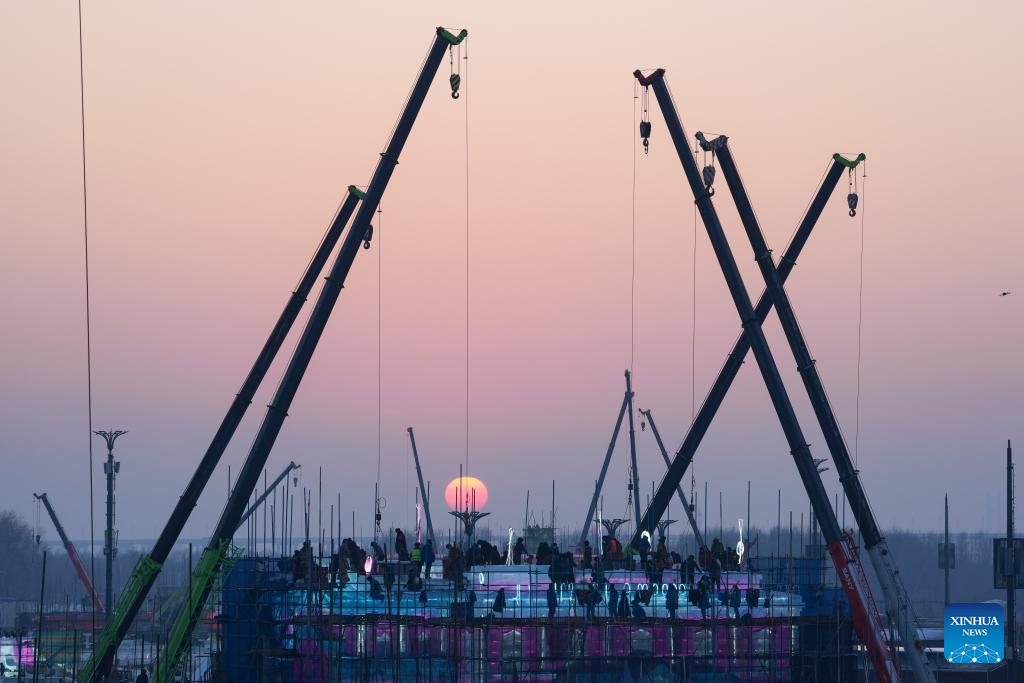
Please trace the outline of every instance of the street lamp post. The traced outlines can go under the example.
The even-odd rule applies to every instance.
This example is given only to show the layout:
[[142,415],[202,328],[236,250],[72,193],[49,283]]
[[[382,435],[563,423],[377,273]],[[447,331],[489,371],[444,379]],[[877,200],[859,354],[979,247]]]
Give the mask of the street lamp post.
[[465,534],[467,538],[467,548],[470,544],[474,533],[477,522],[482,518],[489,515],[491,513],[472,510],[473,511],[449,511],[449,513],[459,519],[463,524]]
[[672,524],[678,520],[671,519],[662,519],[656,524],[656,528],[658,532],[660,538],[665,538],[667,535],[667,528]]
[[113,562],[117,552],[114,528],[115,512],[115,497],[114,493],[116,476],[119,471],[120,463],[114,460],[113,452],[115,441],[127,431],[125,430],[98,430],[93,433],[103,438],[107,446],[107,459],[104,465],[104,472],[106,476],[107,491],[106,504],[106,528],[104,542],[104,554],[106,558],[105,597],[105,617],[109,620],[113,603]]

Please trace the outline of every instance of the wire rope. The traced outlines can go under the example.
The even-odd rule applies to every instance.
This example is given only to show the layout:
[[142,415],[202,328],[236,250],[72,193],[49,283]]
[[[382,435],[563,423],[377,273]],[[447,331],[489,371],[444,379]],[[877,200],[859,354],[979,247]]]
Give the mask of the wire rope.
[[[465,467],[466,477],[470,472],[470,266],[471,262],[470,253],[470,142],[469,97],[468,62],[468,38],[464,43],[459,45],[460,73],[464,68],[466,77],[463,81],[464,103],[465,197],[465,350]],[[463,56],[463,46],[465,46],[465,51]],[[460,61],[466,61],[463,66]]]
[[[87,175],[86,136],[84,85],[84,44],[81,0],[77,0],[78,19],[80,91],[81,148],[82,152],[82,192],[85,295],[87,393],[89,498],[90,542],[90,567],[91,581],[95,586],[96,578],[94,486],[94,461],[92,428],[93,422],[91,342],[91,306],[90,283]],[[97,619],[95,601],[92,602],[92,630],[95,634]]]
[[631,254],[630,279],[630,374],[634,375],[635,363],[635,294],[636,272],[636,190],[637,168],[637,138],[635,132],[638,126],[637,119],[637,111],[639,94],[637,81],[633,78],[634,98],[633,96],[632,155],[631,215]]
[[377,269],[377,385],[377,461],[376,466],[377,500],[375,500],[375,515],[379,509],[381,493],[382,447],[382,310],[382,271],[383,267],[382,216],[382,203],[378,203],[377,212],[377,233],[376,237]]
[[859,467],[860,406],[861,402],[862,350],[863,307],[864,275],[865,231],[866,197],[866,160],[865,167],[861,177],[860,238],[859,269],[858,302],[857,351],[856,382],[855,417],[854,455],[855,467]]

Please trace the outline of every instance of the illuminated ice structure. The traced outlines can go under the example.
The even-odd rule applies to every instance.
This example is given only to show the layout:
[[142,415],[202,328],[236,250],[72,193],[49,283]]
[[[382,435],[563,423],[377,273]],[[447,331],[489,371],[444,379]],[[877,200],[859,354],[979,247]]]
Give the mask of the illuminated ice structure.
[[[466,575],[472,593],[474,617],[504,619],[527,617],[546,617],[548,613],[547,590],[550,582],[547,565],[489,565],[473,567]],[[441,618],[450,616],[453,601],[465,605],[468,593],[456,596],[450,581],[443,579],[441,563],[434,563],[432,577],[427,581],[426,602],[422,601],[420,592],[405,590],[405,581],[397,581],[389,597],[375,598],[367,578],[353,574],[343,591],[329,590],[331,604],[324,604],[323,609],[338,614],[381,614]],[[625,591],[631,598],[636,591],[650,591],[651,599],[643,608],[649,617],[667,617],[664,599],[670,583],[674,583],[680,591],[677,619],[701,619],[700,607],[688,601],[688,589],[677,570],[664,570],[661,583],[652,583],[643,571],[611,570],[604,573],[606,583],[614,585],[620,596]],[[576,570],[576,585],[569,582],[555,582],[558,605],[555,617],[585,616],[585,609],[575,598],[573,590],[586,588],[592,572]],[[770,591],[770,606],[765,606],[763,595],[759,607],[749,611],[744,603],[741,611],[755,617],[767,615],[770,609],[773,614],[801,614],[803,601],[799,593]],[[721,581],[722,588],[737,586],[745,597],[748,587],[760,587],[761,575],[744,572],[724,572]],[[501,614],[492,613],[491,608],[498,591],[505,588],[506,606]],[[721,605],[716,592],[711,596],[709,614],[717,608],[723,618],[727,616],[727,605]],[[609,602],[609,587],[603,587],[603,601],[596,609],[596,616],[604,616]]]
[[[451,667],[468,667],[473,660],[494,680],[510,680],[582,665],[597,667],[624,667],[643,659],[644,666],[664,662],[676,673],[682,665],[723,670],[751,669],[738,680],[790,681],[795,654],[803,647],[798,628],[819,618],[825,629],[835,627],[834,604],[810,604],[804,578],[820,576],[820,562],[802,578],[788,571],[789,586],[777,584],[782,572],[723,572],[721,587],[737,585],[745,599],[748,586],[761,589],[759,605],[750,611],[742,600],[741,621],[713,594],[706,622],[688,598],[688,585],[680,590],[677,618],[669,621],[664,599],[669,583],[681,584],[679,571],[666,569],[656,585],[641,571],[605,570],[604,579],[631,598],[639,591],[650,592],[643,619],[607,617],[608,591],[591,619],[575,598],[572,582],[555,582],[557,605],[554,619],[548,619],[548,566],[527,565],[477,566],[466,572],[465,590],[457,591],[452,581],[443,578],[441,563],[435,563],[426,593],[406,590],[400,565],[392,591],[384,591],[382,576],[374,576],[382,590],[374,591],[365,577],[353,574],[343,589],[331,584],[311,588],[291,575],[289,560],[244,558],[236,564],[224,587],[219,613],[224,671],[240,680],[321,681],[359,679],[367,675],[389,681],[394,656],[400,669],[417,673],[398,676],[402,680],[452,680]],[[505,608],[499,615],[491,609],[499,589],[505,589]],[[575,589],[589,584],[590,572],[576,569]],[[834,654],[837,646],[833,638],[827,648]]]

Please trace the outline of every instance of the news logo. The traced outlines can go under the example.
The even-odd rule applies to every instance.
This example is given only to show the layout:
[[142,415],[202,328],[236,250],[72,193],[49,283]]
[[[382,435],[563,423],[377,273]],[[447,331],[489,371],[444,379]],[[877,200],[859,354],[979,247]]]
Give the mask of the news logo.
[[1004,650],[1004,610],[1001,605],[994,603],[954,603],[946,607],[944,614],[944,656],[949,663],[996,663],[1002,661]]

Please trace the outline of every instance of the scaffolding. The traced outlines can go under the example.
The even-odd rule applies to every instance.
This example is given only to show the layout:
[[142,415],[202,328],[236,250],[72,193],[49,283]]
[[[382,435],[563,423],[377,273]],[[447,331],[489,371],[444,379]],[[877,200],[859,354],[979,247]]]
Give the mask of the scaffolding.
[[[722,572],[720,585],[701,608],[691,591],[704,574],[688,577],[676,569],[655,573],[615,569],[598,576],[600,601],[590,610],[592,571],[576,570],[571,578],[549,575],[549,565],[472,566],[457,583],[446,566],[435,566],[422,588],[408,579],[419,569],[407,562],[387,561],[368,574],[335,572],[328,557],[296,572],[295,558],[240,558],[224,584],[209,627],[215,641],[205,650],[217,661],[201,668],[219,672],[223,680],[280,681],[419,681],[610,680],[662,680],[721,675],[727,680],[758,681],[812,680],[823,672],[826,679],[854,680],[858,662],[848,612],[840,590],[821,585],[822,560],[765,560],[765,572]],[[628,616],[608,614],[612,593],[629,602]],[[735,608],[719,593],[736,587],[744,597],[741,607]],[[672,584],[678,591],[678,609],[672,618],[665,601]],[[501,611],[494,611],[501,592]],[[632,612],[637,602],[643,615]]]
[[[858,680],[866,665],[863,649],[855,641],[847,604],[823,556],[749,558],[741,571],[724,571],[703,600],[694,588],[713,575],[678,568],[642,571],[627,568],[629,561],[601,562],[595,570],[557,565],[481,565],[457,572],[448,562],[436,561],[426,578],[419,565],[390,559],[358,572],[330,550],[318,557],[308,541],[292,556],[260,555],[260,544],[250,542],[206,605],[176,682],[255,681],[318,683],[332,681],[512,681],[729,680],[759,682],[835,680]],[[75,679],[93,650],[87,611],[64,610],[24,616],[19,639],[0,642],[18,662],[19,674],[28,680],[37,669],[48,680]],[[141,614],[118,651],[117,666],[123,680],[134,680],[140,670],[158,671],[166,649],[167,633],[188,583],[153,597],[152,609]],[[739,592],[739,605],[730,599],[733,589]],[[674,617],[668,608],[678,599]]]

